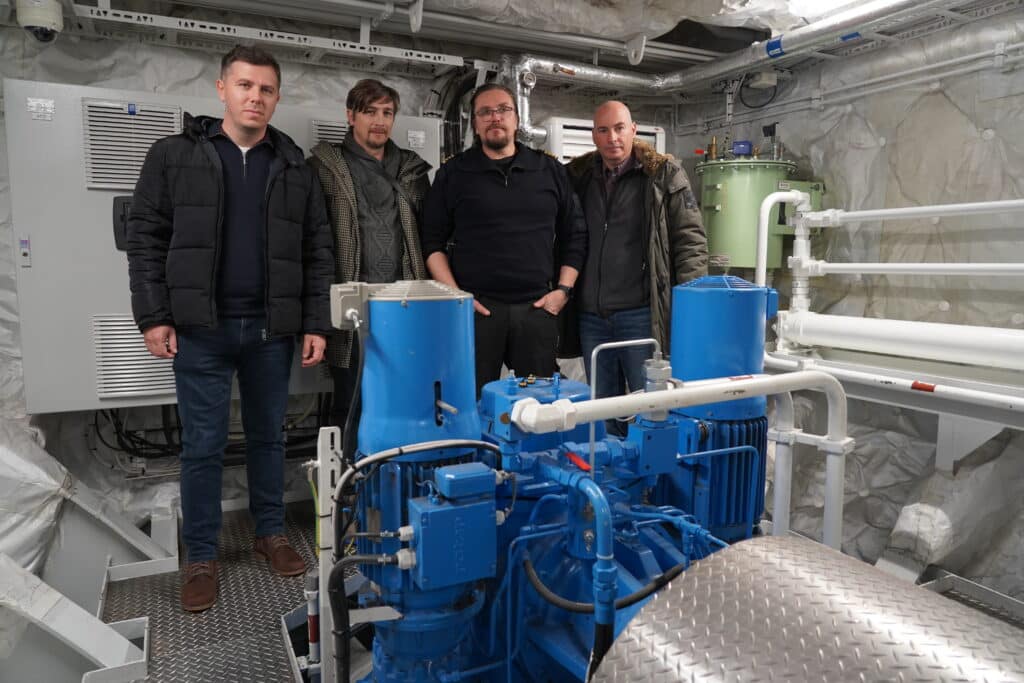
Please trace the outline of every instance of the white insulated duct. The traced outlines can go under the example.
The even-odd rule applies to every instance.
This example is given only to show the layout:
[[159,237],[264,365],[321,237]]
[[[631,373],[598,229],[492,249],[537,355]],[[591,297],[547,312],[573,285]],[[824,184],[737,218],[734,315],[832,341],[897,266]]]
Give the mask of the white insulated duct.
[[948,0],[931,0],[927,2],[916,2],[912,0],[875,0],[845,10],[763,43],[758,42],[745,49],[709,63],[662,75],[649,75],[585,64],[526,55],[514,62],[508,57],[503,62],[506,80],[515,90],[520,119],[520,133],[525,142],[535,144],[543,143],[547,131],[532,124],[529,114],[529,97],[538,75],[572,82],[599,85],[618,90],[663,94],[690,90],[767,65],[775,58],[809,52],[860,36],[860,32],[878,31],[890,26],[935,14],[959,3]]
[[689,68],[663,76],[658,88],[658,92],[670,92],[690,89],[769,64],[779,57],[806,53],[859,37],[861,32],[876,32],[898,24],[933,15],[963,3],[947,0],[875,0],[848,8],[808,25],[775,37],[764,43],[759,42],[710,64]]
[[819,314],[806,311],[779,312],[779,338],[787,344],[805,346],[820,346],[965,364],[1020,370],[1024,370],[1024,331],[1012,329]]

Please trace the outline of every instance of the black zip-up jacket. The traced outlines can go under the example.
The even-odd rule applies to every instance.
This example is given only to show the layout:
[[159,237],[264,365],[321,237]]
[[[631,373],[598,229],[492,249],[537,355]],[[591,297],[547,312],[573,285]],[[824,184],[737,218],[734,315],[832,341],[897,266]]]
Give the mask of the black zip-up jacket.
[[476,295],[490,297],[506,303],[533,301],[549,292],[557,282],[558,272],[563,265],[581,270],[586,256],[587,232],[582,213],[564,166],[552,157],[516,143],[516,152],[507,175],[477,145],[451,158],[439,169],[426,199],[421,230],[421,239],[424,257],[445,249],[449,242],[456,244],[449,256],[454,278],[461,288]]
[[[126,236],[133,314],[141,331],[163,323],[180,327],[210,327],[217,324],[217,279],[223,241],[224,184],[221,160],[207,134],[217,119],[185,115],[184,132],[158,140],[149,150],[135,190]],[[269,336],[284,336],[301,333],[327,334],[330,330],[329,289],[333,273],[333,242],[321,189],[300,148],[286,135],[268,126],[274,152],[264,196],[264,306]]]
[[639,164],[634,164],[615,181],[610,194],[606,191],[601,159],[596,155],[596,168],[591,171],[589,184],[577,188],[589,231],[589,250],[586,263],[576,287],[578,306],[581,311],[606,317],[613,312],[644,307],[649,304],[649,281],[647,274],[648,231],[645,225],[647,214],[647,178]]

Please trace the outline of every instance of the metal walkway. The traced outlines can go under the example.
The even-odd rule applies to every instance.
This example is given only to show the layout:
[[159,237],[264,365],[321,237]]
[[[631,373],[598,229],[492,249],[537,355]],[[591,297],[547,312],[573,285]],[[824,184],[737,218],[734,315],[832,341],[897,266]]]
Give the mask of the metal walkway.
[[[302,576],[285,578],[272,573],[267,563],[252,553],[253,529],[248,510],[224,513],[220,544],[219,596],[215,606],[203,613],[192,614],[182,611],[179,601],[181,572],[170,573],[112,583],[108,587],[103,614],[104,621],[109,622],[143,616],[150,617],[151,642],[148,682],[153,683],[285,683],[293,680],[281,631],[280,616],[304,603]],[[311,502],[287,507],[286,532],[294,548],[313,566],[314,514]]]

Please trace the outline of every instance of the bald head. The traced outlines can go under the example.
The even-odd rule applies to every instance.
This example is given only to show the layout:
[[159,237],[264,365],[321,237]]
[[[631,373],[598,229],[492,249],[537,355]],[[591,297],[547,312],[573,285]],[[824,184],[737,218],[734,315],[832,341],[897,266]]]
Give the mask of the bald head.
[[596,108],[593,117],[593,130],[592,135],[594,143],[605,165],[609,168],[613,168],[623,163],[632,153],[633,141],[637,130],[627,106],[619,101],[612,100],[603,103]]

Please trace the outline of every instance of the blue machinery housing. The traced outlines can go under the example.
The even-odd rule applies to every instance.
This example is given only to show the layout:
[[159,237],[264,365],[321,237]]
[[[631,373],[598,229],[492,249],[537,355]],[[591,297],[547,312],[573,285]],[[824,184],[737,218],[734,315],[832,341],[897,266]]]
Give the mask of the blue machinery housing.
[[[359,607],[389,606],[402,618],[375,622],[372,681],[560,681],[588,679],[619,632],[654,593],[691,564],[730,542],[751,537],[763,511],[767,422],[763,397],[669,411],[663,420],[637,415],[624,438],[607,436],[599,423],[591,472],[587,424],[568,432],[539,435],[522,433],[510,420],[514,402],[529,396],[543,403],[589,399],[587,386],[560,378],[509,378],[490,383],[475,401],[473,367],[473,305],[469,297],[452,291],[451,296],[370,297],[366,308],[370,331],[362,336],[364,362],[358,450],[350,473],[355,503],[336,514],[337,533],[356,550],[334,568],[357,566],[375,589],[358,594]],[[776,293],[731,277],[708,277],[674,289],[671,357],[673,378],[687,380],[761,373],[765,320],[775,315]],[[347,676],[348,605],[340,591],[332,591],[337,662],[324,662]]]

